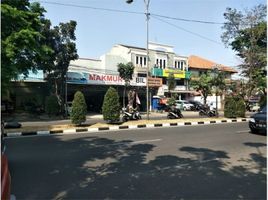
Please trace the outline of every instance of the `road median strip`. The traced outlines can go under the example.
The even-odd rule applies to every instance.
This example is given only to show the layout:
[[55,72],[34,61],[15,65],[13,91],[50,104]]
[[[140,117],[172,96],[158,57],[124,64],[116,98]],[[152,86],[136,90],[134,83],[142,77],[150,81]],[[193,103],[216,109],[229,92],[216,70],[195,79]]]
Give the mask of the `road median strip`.
[[166,119],[165,122],[161,123],[157,122],[158,123],[147,123],[145,125],[143,121],[139,125],[137,120],[136,123],[138,124],[118,125],[119,126],[112,125],[108,125],[100,124],[100,127],[86,127],[80,128],[82,127],[77,128],[73,127],[72,128],[53,130],[29,131],[13,132],[9,132],[5,133],[5,136],[8,137],[29,136],[38,135],[43,136],[41,135],[46,135],[67,134],[80,133],[91,132],[112,131],[119,130],[132,129],[153,128],[169,127],[199,125],[205,125],[214,124],[227,123],[244,122],[249,121],[249,118],[242,118],[238,119],[232,119],[212,120],[206,119],[202,121],[199,119],[196,121],[192,121],[188,120],[184,122],[183,121],[177,122],[169,122],[168,124]]

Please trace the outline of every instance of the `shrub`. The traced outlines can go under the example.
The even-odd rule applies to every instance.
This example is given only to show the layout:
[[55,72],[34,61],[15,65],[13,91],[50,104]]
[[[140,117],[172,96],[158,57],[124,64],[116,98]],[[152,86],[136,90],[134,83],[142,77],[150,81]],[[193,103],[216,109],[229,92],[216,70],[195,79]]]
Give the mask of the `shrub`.
[[52,96],[48,96],[46,99],[45,106],[45,111],[49,116],[53,115],[57,115],[58,114],[60,109],[60,105],[59,105],[57,97],[54,95],[50,95]]
[[72,103],[72,107],[70,115],[71,119],[73,124],[77,125],[81,125],[81,123],[86,121],[87,107],[87,106],[83,93],[79,91],[77,91],[74,96],[74,98]]
[[224,110],[224,117],[231,118],[235,117],[234,106],[235,102],[234,102],[233,98],[230,97],[225,99]]
[[106,93],[104,97],[103,106],[102,104],[102,109],[103,119],[111,123],[118,122],[120,119],[120,109],[119,96],[117,92],[114,88],[110,87]]
[[236,113],[236,117],[245,117],[246,107],[245,108],[245,103],[243,99],[238,97],[239,98],[235,98],[236,104],[236,109],[235,107]]
[[227,97],[225,101],[224,112],[224,116],[228,118],[245,117],[245,104],[243,99],[239,97],[235,96],[233,97]]

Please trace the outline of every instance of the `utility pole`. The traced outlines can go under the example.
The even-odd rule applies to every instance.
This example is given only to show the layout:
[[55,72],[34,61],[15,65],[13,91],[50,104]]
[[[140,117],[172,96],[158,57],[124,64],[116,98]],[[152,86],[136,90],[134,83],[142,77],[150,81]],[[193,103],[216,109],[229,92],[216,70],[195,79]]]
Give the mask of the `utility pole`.
[[[149,8],[150,0],[144,0],[146,11],[145,9],[146,21],[146,31],[147,35],[146,40],[146,50],[147,54],[146,59],[147,60],[146,65],[146,75],[147,79],[146,84],[146,106],[147,116],[147,120],[149,120],[149,85],[148,81],[149,75],[149,15],[150,17]],[[126,0],[126,3],[130,4],[134,1],[132,0]]]

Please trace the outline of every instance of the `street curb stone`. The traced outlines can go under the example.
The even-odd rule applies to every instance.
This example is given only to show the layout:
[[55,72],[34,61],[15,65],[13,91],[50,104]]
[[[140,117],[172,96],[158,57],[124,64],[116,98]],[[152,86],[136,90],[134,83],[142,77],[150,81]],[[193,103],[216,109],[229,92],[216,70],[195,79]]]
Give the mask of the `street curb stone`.
[[46,135],[65,134],[81,133],[88,132],[96,132],[109,131],[120,130],[131,129],[152,128],[169,127],[199,125],[218,124],[223,123],[227,123],[244,122],[249,121],[249,118],[243,118],[241,119],[237,119],[219,120],[205,121],[189,122],[167,123],[146,124],[132,125],[125,125],[113,126],[109,127],[109,126],[105,127],[93,128],[82,128],[72,129],[58,130],[38,131],[17,132],[11,133],[5,133],[4,136],[7,137],[29,136],[38,135],[42,136]]

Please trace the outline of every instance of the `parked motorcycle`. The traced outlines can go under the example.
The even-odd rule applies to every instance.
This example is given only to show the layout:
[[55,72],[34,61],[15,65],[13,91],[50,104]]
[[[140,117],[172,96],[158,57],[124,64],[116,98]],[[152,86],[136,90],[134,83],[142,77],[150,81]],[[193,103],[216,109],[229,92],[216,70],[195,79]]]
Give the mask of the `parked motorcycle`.
[[123,114],[122,121],[125,122],[131,120],[137,120],[141,119],[141,116],[138,110],[134,109],[133,108],[131,113],[129,110],[128,112],[126,108],[121,109],[123,110]]
[[203,108],[199,110],[199,115],[202,116],[215,117],[216,115],[216,110],[215,109],[209,110],[211,109],[205,109]]
[[174,108],[173,109],[169,109],[167,116],[168,119],[174,119],[183,118],[183,116],[180,110],[181,109]]

